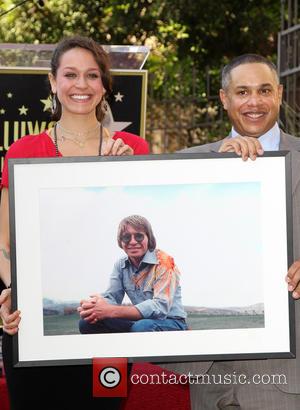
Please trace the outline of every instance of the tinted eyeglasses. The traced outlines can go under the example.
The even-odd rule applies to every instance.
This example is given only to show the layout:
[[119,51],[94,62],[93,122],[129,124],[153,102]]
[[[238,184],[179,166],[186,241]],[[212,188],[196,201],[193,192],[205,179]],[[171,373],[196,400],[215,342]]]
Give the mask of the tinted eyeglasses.
[[133,236],[136,242],[140,243],[144,240],[145,236],[145,234],[140,232],[136,232],[138,233],[129,234],[131,233],[124,233],[121,237],[121,241],[127,244],[131,241],[132,236]]

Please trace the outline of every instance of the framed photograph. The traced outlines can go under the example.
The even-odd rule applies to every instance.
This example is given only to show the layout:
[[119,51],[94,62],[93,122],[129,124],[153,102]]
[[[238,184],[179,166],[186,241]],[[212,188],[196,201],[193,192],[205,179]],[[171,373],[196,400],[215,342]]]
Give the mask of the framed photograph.
[[[13,307],[22,311],[19,333],[14,337],[15,366],[35,366],[91,363],[93,357],[127,357],[129,361],[146,361],[159,362],[294,357],[294,307],[284,279],[289,265],[292,261],[292,219],[290,153],[268,153],[254,161],[245,162],[231,154],[180,154],[152,156],[27,159],[13,159],[9,161],[10,183],[10,216]],[[78,311],[84,300],[84,309],[92,309],[81,323]]]

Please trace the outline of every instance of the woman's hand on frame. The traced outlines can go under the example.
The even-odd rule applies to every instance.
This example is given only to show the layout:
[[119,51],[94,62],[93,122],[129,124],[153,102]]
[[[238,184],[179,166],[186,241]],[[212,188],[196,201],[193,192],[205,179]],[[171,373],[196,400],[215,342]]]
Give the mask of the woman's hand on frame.
[[19,328],[19,324],[21,319],[20,312],[18,310],[12,313],[11,312],[11,289],[6,289],[4,290],[3,290],[0,296],[0,303],[1,307],[0,310],[0,314],[3,324],[3,330],[7,333],[11,335],[13,335],[17,333]]
[[116,156],[129,155],[133,155],[134,153],[133,149],[128,145],[124,143],[124,142],[121,138],[117,138],[116,140],[110,138],[107,142],[103,152],[103,155],[108,156]]

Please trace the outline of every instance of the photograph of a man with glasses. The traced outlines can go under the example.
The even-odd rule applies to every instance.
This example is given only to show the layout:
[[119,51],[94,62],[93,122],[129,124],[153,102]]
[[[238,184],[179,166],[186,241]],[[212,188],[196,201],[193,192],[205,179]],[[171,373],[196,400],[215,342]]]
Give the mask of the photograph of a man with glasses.
[[[86,300],[82,300],[78,309],[81,317],[79,324],[80,333],[86,334],[95,333],[140,332],[167,331],[174,331],[187,330],[186,315],[182,303],[180,281],[180,273],[171,256],[156,248],[156,240],[149,221],[141,215],[132,215],[123,219],[119,224],[117,237],[118,245],[127,254],[115,263],[108,288],[102,295],[96,294]],[[122,304],[125,295],[127,295],[132,304]]]

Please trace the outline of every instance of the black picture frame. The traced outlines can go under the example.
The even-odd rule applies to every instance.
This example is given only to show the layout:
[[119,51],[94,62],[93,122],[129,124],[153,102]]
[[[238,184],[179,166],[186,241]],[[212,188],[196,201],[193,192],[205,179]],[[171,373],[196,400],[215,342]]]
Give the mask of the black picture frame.
[[[171,362],[238,359],[289,358],[295,357],[294,303],[288,292],[284,277],[293,259],[292,243],[291,161],[289,152],[268,153],[254,161],[244,162],[233,154],[178,154],[126,157],[82,157],[30,159],[9,159],[10,189],[10,223],[13,309],[21,309],[22,315],[19,332],[14,338],[14,361],[16,367],[91,363],[93,357],[127,357],[129,361]],[[141,214],[151,222],[159,246],[173,257],[181,272],[182,300],[188,315],[189,330],[139,333],[86,334],[64,333],[67,326],[56,328],[60,316],[67,316],[70,312],[61,302],[63,297],[70,302],[88,297],[91,292],[103,292],[107,283],[116,258],[121,256],[116,237],[118,222],[129,214]],[[54,329],[46,317],[49,307],[57,310]]]

